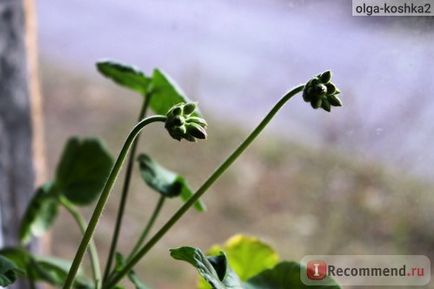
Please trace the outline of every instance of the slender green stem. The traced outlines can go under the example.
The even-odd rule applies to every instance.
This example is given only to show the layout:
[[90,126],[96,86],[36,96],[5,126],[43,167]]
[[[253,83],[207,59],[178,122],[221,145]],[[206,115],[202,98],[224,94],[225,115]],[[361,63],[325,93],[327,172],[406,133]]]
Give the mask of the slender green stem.
[[153,212],[153,213],[146,226],[138,240],[129,256],[128,256],[127,260],[131,259],[131,258],[140,248],[148,235],[154,224],[160,212],[166,198],[164,195],[161,195]]
[[[130,184],[136,153],[137,146],[140,135],[133,141],[130,153],[126,168],[125,177],[122,189],[120,201],[117,213],[116,222],[111,243],[107,260],[104,272],[104,281],[107,279],[112,266],[120,232],[125,209],[129,191]],[[145,117],[147,109],[148,108],[151,95],[147,93],[144,97],[144,99],[141,110],[139,114],[138,121],[139,122]]]
[[207,190],[232,164],[244,151],[261,132],[285,103],[293,96],[303,90],[304,85],[301,85],[286,93],[260,123],[232,154],[224,161],[204,183],[188,201],[180,208],[174,214],[150,240],[128,261],[120,271],[116,273],[103,285],[103,289],[110,289],[114,287],[150,250],[169,230],[199,199]]
[[163,122],[167,119],[165,116],[157,115],[146,118],[138,123],[129,134],[112,169],[100,196],[87,227],[72,263],[64,284],[63,289],[70,289],[72,285],[90,240],[92,237],[99,220],[102,214],[111,191],[131,146],[133,142],[142,129],[147,125],[154,122]]
[[[89,254],[91,266],[95,284],[95,289],[101,288],[102,281],[101,277],[101,273],[98,255],[96,246],[94,240],[91,240],[89,244]],[[86,222],[78,210],[68,201],[64,197],[60,197],[60,202],[64,207],[71,215],[78,225],[83,235],[86,230],[86,226],[87,226]]]

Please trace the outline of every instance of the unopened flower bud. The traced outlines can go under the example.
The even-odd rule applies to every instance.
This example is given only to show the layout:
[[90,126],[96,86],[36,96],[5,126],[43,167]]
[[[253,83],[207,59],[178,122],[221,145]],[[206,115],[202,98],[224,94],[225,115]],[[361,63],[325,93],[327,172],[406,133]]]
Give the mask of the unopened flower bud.
[[336,106],[342,106],[342,103],[338,96],[335,94],[333,95],[331,95],[327,97],[327,98],[331,105]]
[[323,73],[319,76],[319,80],[320,79],[322,83],[326,84],[330,82],[332,77],[332,75],[331,71],[327,71]]
[[317,109],[320,107],[321,107],[322,103],[322,99],[320,98],[315,99],[317,100],[312,100],[311,103],[312,108]]
[[179,106],[175,106],[172,110],[172,114],[174,115],[178,115],[178,116],[182,114],[182,108]]
[[207,127],[208,124],[207,123],[204,119],[199,117],[193,116],[192,116],[188,118],[188,122],[191,123],[196,123],[202,126],[203,127]]
[[193,113],[196,109],[197,105],[194,103],[188,103],[184,105],[183,111],[184,115],[189,115]]
[[198,124],[194,123],[191,123],[187,125],[187,133],[192,136],[198,139],[206,139],[207,135],[206,131],[203,127]]
[[331,111],[331,108],[330,103],[327,99],[323,99],[322,102],[321,107],[325,110],[329,112]]
[[193,142],[197,139],[206,139],[207,136],[205,128],[207,127],[206,121],[197,115],[193,115],[197,107],[196,103],[180,103],[171,108],[168,112],[166,116],[167,118],[165,123],[165,127],[168,131],[171,137],[177,140],[185,139]]
[[330,83],[327,83],[326,86],[327,89],[327,93],[328,95],[332,94],[336,92],[336,88],[334,84]]
[[330,71],[327,71],[313,78],[307,82],[303,90],[303,97],[304,101],[309,102],[314,109],[320,108],[320,107],[327,111],[331,111],[331,106],[342,106],[342,102],[340,100],[336,95],[341,93],[331,81],[332,75]]

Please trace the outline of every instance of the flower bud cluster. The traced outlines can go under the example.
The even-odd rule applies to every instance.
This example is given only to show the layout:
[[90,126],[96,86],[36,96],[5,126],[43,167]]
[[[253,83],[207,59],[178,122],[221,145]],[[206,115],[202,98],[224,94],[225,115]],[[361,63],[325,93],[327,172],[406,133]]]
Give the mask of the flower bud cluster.
[[207,135],[206,130],[207,124],[205,120],[194,113],[196,111],[197,105],[194,103],[179,103],[171,108],[166,115],[167,119],[165,123],[165,127],[169,133],[171,137],[181,142],[181,139],[185,139],[189,141],[194,142],[198,139],[206,139]]
[[330,112],[332,106],[342,106],[342,103],[338,96],[337,96],[340,92],[336,87],[331,81],[332,75],[330,71],[326,71],[307,82],[303,91],[303,97],[304,101],[309,102],[314,109],[320,108],[320,107],[329,112]]

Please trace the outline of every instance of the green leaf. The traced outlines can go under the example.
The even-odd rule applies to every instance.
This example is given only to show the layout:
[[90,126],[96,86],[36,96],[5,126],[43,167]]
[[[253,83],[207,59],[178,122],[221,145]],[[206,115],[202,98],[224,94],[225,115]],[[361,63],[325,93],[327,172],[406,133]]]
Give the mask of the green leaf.
[[285,261],[278,264],[272,269],[268,269],[249,279],[245,284],[245,289],[289,289],[287,288],[296,289],[340,289],[340,286],[334,281],[329,277],[325,277],[330,279],[329,286],[310,286],[303,284],[300,277],[301,272],[306,271],[306,268],[302,267],[299,263],[293,262],[289,262]]
[[[27,251],[21,248],[10,247],[0,250],[0,255],[4,256],[14,263],[20,271],[24,272],[27,278],[34,281],[42,281],[55,286],[59,286],[63,285],[72,262],[61,259],[52,257],[33,256]],[[74,288],[79,289],[91,288],[92,286],[90,282],[79,272],[74,285]]]
[[12,247],[5,247],[7,248],[2,248],[0,251],[0,255],[5,257],[11,261],[23,272],[27,272],[27,268],[30,262],[31,256],[26,250],[22,248]]
[[100,193],[104,185],[113,164],[113,160],[110,154],[100,140],[91,138],[80,140],[76,138],[70,138],[66,145],[56,171],[55,185],[57,189],[61,193],[71,202],[77,205],[87,205],[94,201]]
[[20,226],[20,233],[19,233],[22,244],[27,244],[31,241],[32,237],[39,237],[51,227],[57,215],[59,204],[56,195],[52,191],[52,185],[47,183],[47,184],[37,189],[35,194],[28,205]]
[[223,246],[215,245],[208,251],[208,255],[218,255],[222,250],[226,253],[230,265],[240,278],[243,282],[244,281],[266,269],[272,268],[279,262],[279,257],[272,247],[258,239],[254,237],[239,234],[230,238]]
[[[133,90],[142,95],[148,94],[151,96],[150,103],[150,108],[157,114],[165,115],[169,110],[170,108],[179,103],[191,102],[177,85],[167,74],[160,70],[156,69],[153,72],[152,77],[148,77],[142,71],[135,67],[108,60],[110,61],[101,61],[96,64],[98,71],[103,75],[120,85]],[[195,115],[199,116],[200,115],[197,111]]]
[[[193,194],[193,193],[185,179],[174,172],[167,169],[163,167],[154,161],[146,154],[141,154],[138,158],[141,175],[146,184],[153,189],[164,196],[171,198],[180,196],[184,201],[188,200]],[[204,211],[205,207],[203,203],[199,200],[194,206],[199,211]]]
[[237,275],[233,272],[228,263],[225,255],[223,252],[218,256],[214,256],[206,257],[199,248],[182,247],[175,249],[171,249],[170,254],[174,259],[188,262],[196,268],[201,276],[215,289],[242,289],[241,281]]
[[[31,273],[34,279],[38,281],[43,281],[55,286],[59,286],[63,285],[68,274],[69,269],[71,265],[71,262],[62,259],[51,257],[41,257],[33,257],[30,266]],[[76,278],[74,284],[74,288],[81,289],[88,288],[92,287],[91,283],[85,279],[83,275],[79,274]]]
[[21,272],[12,261],[5,257],[0,255],[0,287],[5,287],[15,282],[18,276],[17,275]]
[[133,90],[137,92],[142,95],[144,95],[148,92],[148,88],[151,81],[152,80],[148,77],[141,71],[135,67],[126,65],[112,61],[99,61],[96,65],[99,72],[106,77],[111,79],[116,83],[120,85]]
[[[151,91],[150,108],[157,114],[165,115],[173,106],[179,103],[191,102],[191,100],[185,95],[174,81],[166,74],[162,70],[155,69],[152,76]],[[200,114],[196,111],[193,115],[200,116]]]

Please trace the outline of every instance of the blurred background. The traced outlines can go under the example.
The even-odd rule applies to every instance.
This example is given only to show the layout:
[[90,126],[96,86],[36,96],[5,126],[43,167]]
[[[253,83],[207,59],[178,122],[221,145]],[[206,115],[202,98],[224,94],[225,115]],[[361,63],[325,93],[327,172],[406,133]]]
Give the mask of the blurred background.
[[[248,1],[208,0],[197,1],[83,0],[38,0],[37,5],[43,102],[49,172],[53,172],[66,139],[72,135],[88,136],[97,135],[104,138],[112,153],[116,154],[139,112],[141,97],[118,87],[97,74],[94,64],[98,59],[107,58],[136,65],[149,74],[156,66],[171,75],[191,99],[198,101],[209,124],[209,141],[197,143],[176,143],[157,127],[146,130],[138,151],[151,154],[160,162],[186,176],[196,189],[222,160],[230,153],[288,89],[327,69],[334,72],[334,81],[341,90],[344,106],[330,112],[313,110],[298,97],[285,107],[262,136],[204,198],[208,211],[202,214],[190,212],[135,270],[154,288],[191,288],[195,286],[195,272],[188,266],[172,260],[167,252],[169,248],[184,245],[198,246],[205,250],[239,232],[260,237],[274,246],[280,253],[282,259],[300,260],[306,254],[422,254],[434,258],[433,155],[434,127],[433,117],[434,69],[434,22],[428,17],[352,17],[350,1],[254,0]],[[159,197],[144,185],[136,172],[120,242],[123,250],[128,252]],[[66,213],[54,229],[52,240],[54,254],[72,258],[80,234]],[[114,192],[96,236],[97,245],[108,249],[119,193]],[[174,199],[165,208],[159,225],[181,204]]]

